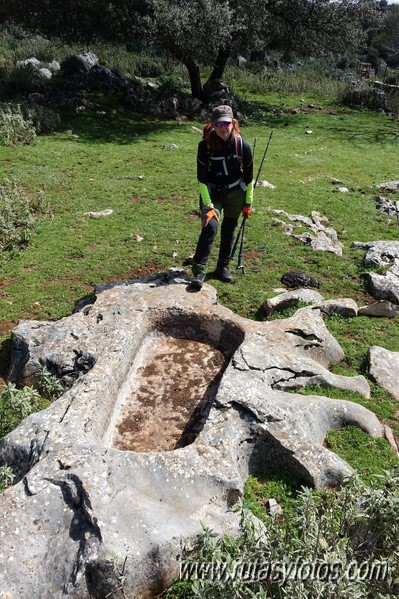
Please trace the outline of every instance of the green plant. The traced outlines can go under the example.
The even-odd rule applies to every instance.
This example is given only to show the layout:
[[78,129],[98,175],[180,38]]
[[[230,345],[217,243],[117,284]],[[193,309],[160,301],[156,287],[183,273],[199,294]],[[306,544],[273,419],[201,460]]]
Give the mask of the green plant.
[[32,120],[24,116],[20,105],[15,105],[10,104],[0,106],[0,142],[7,146],[13,147],[17,145],[29,145],[35,140],[36,132]]
[[6,254],[12,254],[18,249],[25,246],[31,238],[38,214],[45,212],[48,207],[42,191],[35,195],[29,196],[13,181],[5,179],[0,186],[0,265],[6,258]]
[[40,135],[53,132],[59,128],[61,121],[59,114],[55,111],[47,107],[36,104],[21,103],[17,104],[9,103],[4,103],[0,105],[0,140],[7,146],[12,147],[18,145],[29,145],[36,139],[36,135]]
[[40,395],[47,400],[52,401],[57,399],[64,393],[64,388],[60,380],[54,375],[53,375],[44,367],[37,373],[36,378],[37,378]]
[[14,383],[7,382],[0,396],[0,436],[3,436],[12,430],[21,420],[42,407],[42,399],[37,390],[28,386],[18,389]]
[[296,476],[279,471],[278,472],[270,468],[266,468],[260,472],[255,473],[249,476],[245,484],[244,507],[248,508],[257,517],[262,520],[268,519],[265,507],[266,500],[272,498],[276,500],[285,510],[289,511],[295,503],[297,497],[301,487],[304,482]]
[[14,479],[14,473],[12,469],[8,466],[0,466],[0,493],[5,490],[5,489],[11,485]]
[[25,120],[31,122],[37,135],[52,133],[61,127],[61,119],[59,114],[55,110],[35,103],[31,104],[21,103],[20,108]]

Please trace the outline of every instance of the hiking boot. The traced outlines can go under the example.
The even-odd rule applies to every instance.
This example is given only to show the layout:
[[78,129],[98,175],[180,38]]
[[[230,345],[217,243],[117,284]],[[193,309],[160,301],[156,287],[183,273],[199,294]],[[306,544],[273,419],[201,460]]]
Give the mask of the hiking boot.
[[224,282],[228,282],[229,283],[233,281],[233,277],[231,273],[229,271],[226,265],[218,265],[215,271],[216,276],[221,280]]
[[205,273],[199,273],[194,276],[194,277],[191,282],[190,285],[193,289],[198,289],[199,291],[202,287],[204,283],[206,275]]

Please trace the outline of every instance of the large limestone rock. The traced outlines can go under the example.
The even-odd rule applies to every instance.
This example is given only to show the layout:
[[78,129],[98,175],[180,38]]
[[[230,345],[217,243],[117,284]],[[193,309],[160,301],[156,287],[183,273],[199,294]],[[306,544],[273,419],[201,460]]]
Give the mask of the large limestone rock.
[[392,352],[381,347],[377,346],[371,346],[368,351],[369,373],[379,386],[386,390],[395,400],[399,400],[399,352]]
[[374,272],[367,273],[369,281],[371,293],[376,299],[389,301],[394,304],[399,304],[399,241],[376,241],[374,242],[352,242],[351,247],[368,250],[362,262],[366,265],[370,265],[380,267],[389,267],[385,273],[381,274]]
[[350,244],[352,248],[368,250],[367,251],[363,259],[364,266],[368,266],[385,267],[390,265],[399,259],[399,241],[390,241],[378,240],[380,241],[360,242],[355,241]]
[[37,597],[88,599],[121,596],[121,572],[125,597],[154,597],[176,577],[185,546],[201,531],[201,522],[219,531],[236,528],[237,515],[229,510],[242,493],[247,474],[267,464],[298,473],[317,486],[338,484],[352,470],[345,462],[322,445],[328,431],[353,423],[373,436],[383,436],[384,430],[374,413],[355,403],[283,391],[315,382],[341,387],[360,378],[332,376],[327,367],[343,359],[342,349],[326,329],[319,311],[305,308],[286,320],[259,323],[242,318],[216,303],[215,289],[206,284],[200,293],[191,293],[183,272],[170,271],[139,280],[97,287],[93,303],[80,306],[74,314],[57,322],[24,321],[13,332],[11,379],[29,383],[43,365],[62,379],[68,390],[46,410],[28,417],[0,443],[0,464],[9,464],[16,473],[15,484],[0,496],[0,564],[0,591],[17,599]]

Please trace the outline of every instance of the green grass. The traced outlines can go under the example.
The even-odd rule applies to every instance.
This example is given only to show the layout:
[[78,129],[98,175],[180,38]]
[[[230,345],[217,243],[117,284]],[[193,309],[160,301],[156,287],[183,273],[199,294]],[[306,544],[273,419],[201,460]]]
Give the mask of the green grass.
[[258,518],[266,522],[268,518],[266,507],[267,500],[272,498],[276,500],[285,513],[290,513],[295,505],[298,493],[303,486],[309,486],[308,483],[293,475],[280,471],[276,471],[270,468],[266,468],[259,472],[255,473],[249,476],[245,486],[245,492],[243,504],[246,508],[250,509]]
[[339,431],[330,432],[327,436],[327,446],[338,455],[342,457],[358,471],[362,479],[366,482],[370,482],[375,475],[381,475],[386,471],[399,467],[399,459],[395,456],[389,443],[384,439],[379,438],[373,439],[369,435],[358,428],[353,426],[349,426]]
[[[108,100],[93,98],[96,107],[81,115],[64,117],[62,133],[39,137],[35,145],[0,149],[1,176],[15,179],[27,194],[43,190],[50,205],[51,215],[41,219],[29,246],[3,268],[0,274],[0,306],[1,373],[6,373],[9,356],[10,330],[20,318],[54,320],[70,314],[76,301],[91,292],[95,284],[134,277],[182,264],[194,251],[200,224],[194,213],[198,206],[196,175],[196,148],[201,136],[191,128],[203,123],[162,120],[124,112]],[[272,128],[274,133],[260,179],[266,179],[277,187],[273,190],[260,187],[255,192],[255,211],[247,225],[244,261],[246,274],[237,273],[234,285],[226,285],[214,279],[209,280],[217,289],[220,303],[247,318],[263,318],[260,307],[266,298],[273,296],[283,273],[299,266],[321,280],[320,292],[327,298],[351,297],[361,305],[371,300],[364,282],[363,251],[350,249],[350,242],[397,238],[397,228],[375,209],[373,198],[377,184],[395,178],[399,135],[396,121],[384,115],[341,108],[335,105],[313,109],[300,107],[300,113],[265,111],[264,123],[251,118],[240,130],[251,145],[257,137],[256,169]],[[392,350],[399,349],[399,327],[397,319],[348,318],[331,317],[325,322],[345,350],[346,360],[333,370],[342,374],[366,374],[365,359],[369,345],[378,344]],[[308,215],[313,209],[328,217],[344,245],[344,257],[312,251],[306,246],[285,236],[281,228],[273,224],[273,209]],[[392,400],[374,385],[369,405],[380,417],[397,424]],[[83,213],[111,208],[114,214],[100,219],[86,218]],[[332,177],[339,178],[350,191],[346,194],[333,193]],[[216,250],[211,258],[210,269],[216,264]],[[274,102],[281,105],[279,98],[274,95]],[[355,397],[354,401],[364,402],[364,398]],[[340,397],[334,389],[332,397]]]

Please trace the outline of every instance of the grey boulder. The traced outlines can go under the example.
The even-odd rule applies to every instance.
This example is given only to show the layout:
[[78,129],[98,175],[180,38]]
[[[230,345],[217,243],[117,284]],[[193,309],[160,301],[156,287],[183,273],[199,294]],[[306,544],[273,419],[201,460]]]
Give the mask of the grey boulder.
[[370,375],[377,383],[381,387],[387,391],[395,400],[399,400],[399,352],[393,352],[378,346],[370,346],[368,353],[369,371]]

